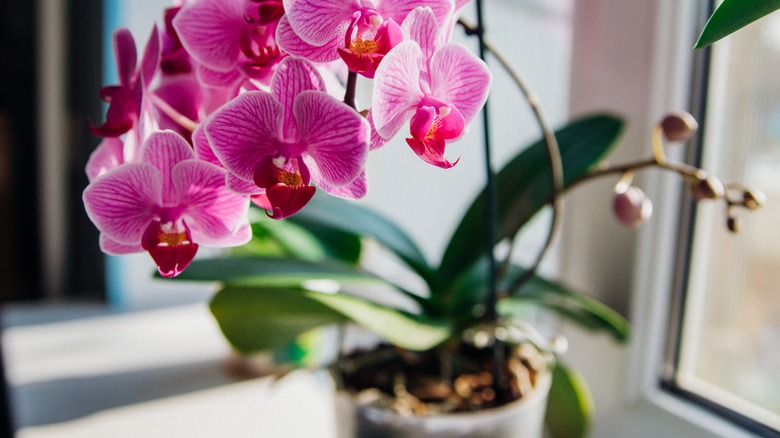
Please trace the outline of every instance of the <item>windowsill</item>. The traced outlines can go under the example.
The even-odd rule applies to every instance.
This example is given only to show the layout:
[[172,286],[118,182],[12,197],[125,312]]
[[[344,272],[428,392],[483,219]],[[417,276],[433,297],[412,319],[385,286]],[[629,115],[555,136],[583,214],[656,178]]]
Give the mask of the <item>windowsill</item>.
[[[230,350],[205,305],[197,304],[142,312],[103,314],[94,308],[61,307],[60,315],[66,319],[73,314],[89,314],[86,318],[29,324],[36,311],[6,309],[3,317],[12,323],[3,332],[3,344],[17,434],[19,438],[71,437],[86,438],[155,436],[176,437],[209,436],[255,437],[261,430],[264,436],[330,436],[333,425],[330,382],[323,374],[296,371],[275,384],[271,377],[246,379],[229,374]],[[57,309],[40,309],[40,318],[46,322],[57,318]],[[16,325],[23,313],[26,324]]]

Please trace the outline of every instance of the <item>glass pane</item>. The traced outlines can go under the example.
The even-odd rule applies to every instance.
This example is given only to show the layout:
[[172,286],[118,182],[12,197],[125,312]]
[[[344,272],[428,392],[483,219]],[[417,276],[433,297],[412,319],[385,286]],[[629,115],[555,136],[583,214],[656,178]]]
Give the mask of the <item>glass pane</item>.
[[735,211],[742,224],[742,231],[736,235],[727,232],[724,204],[701,205],[697,213],[693,239],[693,249],[677,382],[684,388],[776,429],[780,429],[780,283],[780,149],[780,82],[776,79],[780,66],[780,16],[774,14],[738,32],[714,46],[704,145],[704,167],[728,181],[744,181],[748,186],[761,189],[768,198],[766,207],[753,213]]

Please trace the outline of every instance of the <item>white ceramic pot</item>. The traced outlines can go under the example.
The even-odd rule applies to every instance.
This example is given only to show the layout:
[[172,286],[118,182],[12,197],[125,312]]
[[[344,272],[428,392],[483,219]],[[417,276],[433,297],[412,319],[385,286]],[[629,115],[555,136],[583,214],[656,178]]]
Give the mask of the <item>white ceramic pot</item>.
[[402,416],[394,411],[375,406],[359,406],[346,391],[336,391],[336,425],[338,438],[420,438],[424,437],[443,438],[467,437],[472,438],[540,438],[543,434],[544,420],[547,398],[551,383],[551,375],[549,371],[539,374],[535,389],[528,396],[507,405],[479,412],[420,416]]

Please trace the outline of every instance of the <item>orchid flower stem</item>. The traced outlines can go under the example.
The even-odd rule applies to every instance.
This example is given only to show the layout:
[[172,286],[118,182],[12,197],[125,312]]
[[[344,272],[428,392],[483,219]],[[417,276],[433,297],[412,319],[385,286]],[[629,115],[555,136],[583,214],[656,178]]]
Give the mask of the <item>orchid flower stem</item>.
[[[550,221],[547,236],[543,247],[539,252],[531,267],[519,278],[515,281],[509,290],[515,290],[521,286],[533,276],[544,257],[553,243],[560,221],[560,212],[562,208],[558,195],[563,191],[563,166],[558,143],[554,133],[543,113],[537,96],[524,78],[511,63],[506,55],[486,37],[482,36],[482,43],[487,51],[489,51],[511,77],[525,97],[543,134],[550,162],[552,191],[552,217]],[[479,27],[460,18],[458,23],[470,32],[479,32]],[[511,262],[512,245],[502,267],[502,273],[507,271]]]
[[343,102],[348,105],[354,109],[356,109],[356,105],[355,101],[357,78],[357,73],[350,70],[348,73],[345,94]]
[[148,96],[154,105],[167,116],[184,128],[191,132],[192,132],[198,127],[198,123],[185,116],[175,109],[163,99],[153,93],[149,93]]

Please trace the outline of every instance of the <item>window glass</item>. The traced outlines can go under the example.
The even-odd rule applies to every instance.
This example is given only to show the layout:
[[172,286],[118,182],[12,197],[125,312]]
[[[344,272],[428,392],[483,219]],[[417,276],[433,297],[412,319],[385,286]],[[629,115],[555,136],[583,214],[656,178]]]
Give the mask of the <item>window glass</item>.
[[744,181],[747,186],[758,188],[767,196],[765,208],[753,213],[738,210],[733,213],[742,227],[736,236],[727,230],[723,203],[701,203],[696,214],[676,382],[682,388],[776,430],[780,430],[780,297],[780,84],[777,78],[780,67],[780,15],[773,14],[741,30],[714,45],[710,70],[710,83],[702,155],[704,168],[728,181]]

